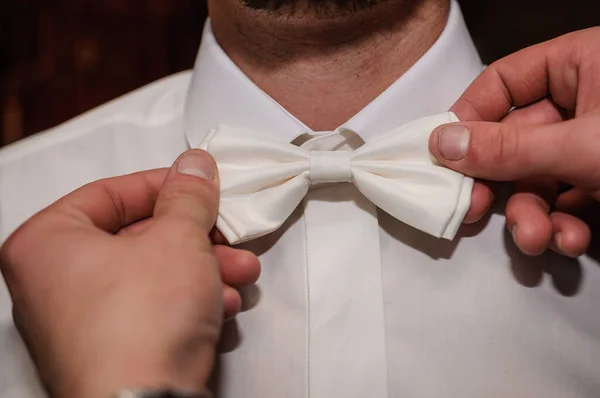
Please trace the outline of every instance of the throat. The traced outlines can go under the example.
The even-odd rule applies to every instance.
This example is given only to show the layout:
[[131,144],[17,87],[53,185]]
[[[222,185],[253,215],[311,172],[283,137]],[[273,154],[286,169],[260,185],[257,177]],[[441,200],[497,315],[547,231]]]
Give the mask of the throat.
[[292,16],[272,15],[268,12],[246,9],[234,0],[217,0],[220,2],[210,7],[211,22],[217,40],[226,53],[252,81],[298,119],[315,131],[333,130],[348,120],[371,102],[406,72],[435,42],[445,27],[449,11],[449,2],[445,0],[391,0],[378,2],[376,6],[354,15],[350,14],[333,19],[315,18],[305,14]]

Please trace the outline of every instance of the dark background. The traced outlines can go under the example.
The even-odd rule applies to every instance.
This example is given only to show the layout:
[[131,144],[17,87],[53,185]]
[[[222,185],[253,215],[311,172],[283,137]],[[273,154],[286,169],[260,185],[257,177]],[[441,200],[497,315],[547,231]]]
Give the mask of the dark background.
[[[200,0],[2,0],[0,4],[0,146],[58,124],[107,101],[166,75],[191,68],[196,54],[206,13],[205,1]],[[567,32],[600,24],[600,0],[461,0],[461,4],[470,30],[485,62],[489,62],[526,46],[552,38]]]

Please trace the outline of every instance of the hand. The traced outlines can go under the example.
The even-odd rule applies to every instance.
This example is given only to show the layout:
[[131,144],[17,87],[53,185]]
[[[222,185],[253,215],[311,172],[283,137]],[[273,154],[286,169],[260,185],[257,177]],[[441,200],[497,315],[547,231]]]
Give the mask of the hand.
[[[452,109],[461,120],[470,121],[441,127],[431,135],[430,150],[444,166],[481,179],[499,181],[516,181],[515,190],[506,206],[507,225],[512,232],[517,246],[525,253],[533,255],[542,253],[549,247],[565,256],[576,257],[587,251],[591,235],[589,225],[598,220],[600,191],[600,28],[593,28],[566,35],[551,41],[528,48],[498,61],[488,67],[456,103]],[[472,205],[465,221],[472,222],[483,216],[493,200],[493,192],[489,184],[480,181],[474,188]],[[558,190],[560,182],[568,183],[573,187],[561,194]]]
[[0,251],[0,264],[13,300],[15,322],[26,342],[50,393],[55,397],[107,398],[124,388],[170,387],[193,392],[201,391],[211,371],[215,349],[223,318],[223,294],[233,312],[241,299],[234,290],[224,291],[222,281],[235,285],[251,284],[259,274],[258,259],[250,253],[212,244],[209,237],[217,216],[219,191],[214,160],[203,151],[195,150],[183,154],[170,170],[156,170],[94,182],[72,193],[36,215],[10,237]]

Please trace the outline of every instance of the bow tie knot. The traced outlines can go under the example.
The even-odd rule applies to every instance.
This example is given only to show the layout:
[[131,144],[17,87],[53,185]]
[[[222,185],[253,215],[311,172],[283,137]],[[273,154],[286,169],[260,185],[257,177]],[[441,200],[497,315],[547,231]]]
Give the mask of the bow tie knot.
[[309,163],[309,177],[311,184],[335,183],[348,182],[352,182],[351,159],[352,152],[348,151],[318,151],[314,150],[310,152]]

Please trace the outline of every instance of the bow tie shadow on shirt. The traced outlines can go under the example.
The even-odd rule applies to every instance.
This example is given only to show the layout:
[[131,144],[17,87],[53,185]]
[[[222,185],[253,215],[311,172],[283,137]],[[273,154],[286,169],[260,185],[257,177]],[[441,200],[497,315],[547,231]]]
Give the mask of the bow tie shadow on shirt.
[[[450,259],[463,238],[468,238],[477,235],[489,222],[489,215],[476,224],[463,226],[453,241],[439,239],[403,223],[378,208],[377,215],[381,229],[397,241],[407,245],[419,251],[433,259]],[[242,249],[250,250],[259,257],[271,249],[293,224],[301,221],[304,206],[306,202],[302,202],[280,229],[258,239],[238,245]],[[353,201],[359,209],[367,211],[367,204],[363,201],[358,201],[352,198],[348,198],[343,195],[323,195],[319,200],[334,203]],[[324,185],[314,190],[335,189],[341,192],[353,185],[348,183],[346,184],[337,184],[330,186]]]
[[[510,262],[510,271],[516,282],[527,288],[537,288],[543,286],[544,276],[548,277],[556,293],[564,297],[575,297],[580,291],[583,283],[584,275],[583,265],[579,259],[570,258],[556,253],[549,249],[540,256],[529,256],[524,254],[518,249],[508,228],[504,228],[503,235],[503,241],[497,244],[503,244]],[[504,209],[509,198],[511,191],[509,186],[505,186],[503,190],[498,194],[498,200],[490,213],[504,216]],[[600,258],[600,251],[594,249],[600,242],[599,238],[592,241],[588,255],[596,259]]]
[[516,281],[523,286],[533,288],[540,286],[544,280],[544,275],[548,275],[556,292],[562,296],[567,297],[572,297],[578,294],[582,285],[583,277],[583,268],[580,260],[566,257],[558,254],[550,250],[539,256],[533,257],[523,254],[516,246],[509,230],[505,228],[504,235],[504,244],[511,260],[511,271]]
[[458,234],[452,241],[439,239],[421,231],[411,227],[399,221],[383,211],[378,209],[378,216],[380,228],[396,241],[404,244],[422,253],[435,260],[444,259],[451,259],[459,244],[463,237],[463,229],[459,230]]

